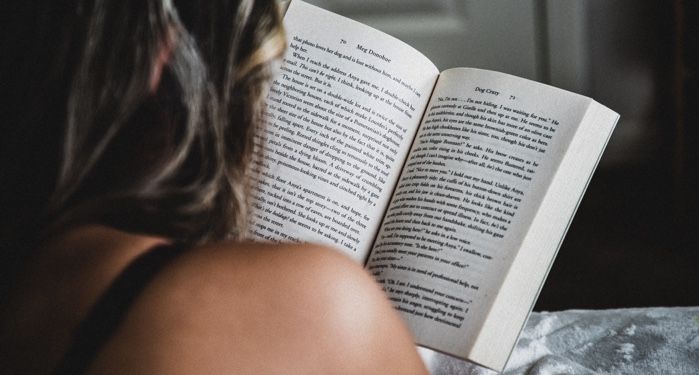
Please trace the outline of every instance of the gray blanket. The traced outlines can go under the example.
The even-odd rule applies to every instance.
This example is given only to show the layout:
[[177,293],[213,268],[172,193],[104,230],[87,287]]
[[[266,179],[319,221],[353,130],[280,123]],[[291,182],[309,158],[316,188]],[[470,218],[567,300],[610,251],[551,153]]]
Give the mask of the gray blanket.
[[[562,374],[695,374],[699,374],[699,307],[672,308],[643,308],[604,310],[573,310],[557,312],[532,313],[503,374],[512,375],[518,374],[537,375]],[[494,375],[496,372],[450,357],[421,348],[421,354],[433,375]]]

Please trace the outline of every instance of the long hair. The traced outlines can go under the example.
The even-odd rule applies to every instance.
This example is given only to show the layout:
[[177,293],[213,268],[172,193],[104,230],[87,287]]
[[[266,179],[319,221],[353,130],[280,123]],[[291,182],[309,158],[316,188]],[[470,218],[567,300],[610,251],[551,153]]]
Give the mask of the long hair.
[[[181,242],[196,243],[225,238],[240,238],[246,222],[246,190],[254,127],[260,119],[273,65],[282,54],[285,43],[279,15],[274,0],[94,0],[50,1],[22,0],[6,6],[3,39],[3,59],[0,68],[3,92],[13,98],[3,106],[0,146],[0,240],[2,264],[8,266],[25,257],[27,250],[51,233],[79,223],[101,223],[129,231],[165,236]],[[168,55],[155,90],[151,82],[162,54]]]

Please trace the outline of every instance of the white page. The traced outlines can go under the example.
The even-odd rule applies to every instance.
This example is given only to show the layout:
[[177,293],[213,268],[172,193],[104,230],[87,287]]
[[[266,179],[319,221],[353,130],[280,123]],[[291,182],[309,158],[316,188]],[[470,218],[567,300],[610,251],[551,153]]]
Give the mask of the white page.
[[258,175],[250,237],[258,240],[319,242],[339,248],[359,262],[364,262],[375,235],[416,129],[438,75],[436,67],[417,51],[394,38],[356,22],[299,1],[292,1],[285,17],[288,51],[268,98],[266,129],[255,140],[263,156],[255,166]]
[[443,71],[436,87],[390,206],[367,267],[381,281],[422,345],[452,354],[466,357],[510,265],[545,194],[555,172],[591,100],[562,90],[505,74],[475,69],[461,69]]

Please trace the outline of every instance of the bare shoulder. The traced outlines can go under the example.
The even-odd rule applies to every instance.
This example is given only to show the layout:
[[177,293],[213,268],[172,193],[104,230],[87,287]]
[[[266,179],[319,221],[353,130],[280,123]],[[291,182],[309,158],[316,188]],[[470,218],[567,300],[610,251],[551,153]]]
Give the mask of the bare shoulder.
[[[269,245],[249,243],[223,243],[193,249],[178,257],[154,277],[143,290],[114,334],[98,354],[90,368],[92,374],[128,374],[312,373],[416,373],[424,370],[413,348],[411,338],[375,283],[358,265],[336,251],[314,245]],[[64,354],[74,330],[94,302],[131,261],[166,240],[160,238],[128,233],[101,226],[88,226],[69,231],[51,241],[18,284],[17,301],[10,303],[2,328],[10,330],[0,343],[13,350],[1,351],[0,356],[10,366],[9,373],[49,373]]]
[[396,364],[406,367],[399,373],[417,373],[424,371],[412,345],[411,338],[374,281],[355,263],[337,251],[316,245],[274,245],[254,243],[223,243],[194,249],[180,257],[156,277],[137,300],[121,327],[95,361],[90,373],[147,373],[151,374],[230,373],[379,373],[394,372]]
[[86,315],[90,308],[128,264],[135,258],[152,247],[165,242],[162,238],[126,233],[109,227],[97,225],[87,225],[69,229],[55,236],[41,245],[12,282],[12,292],[2,303],[0,310],[0,348],[0,363],[4,363],[2,373],[46,373],[55,366],[69,345],[73,332]]

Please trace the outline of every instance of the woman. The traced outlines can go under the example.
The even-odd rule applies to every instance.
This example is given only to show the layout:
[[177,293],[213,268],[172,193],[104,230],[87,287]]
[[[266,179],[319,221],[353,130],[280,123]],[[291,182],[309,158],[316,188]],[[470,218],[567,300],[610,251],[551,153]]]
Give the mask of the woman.
[[2,90],[13,97],[4,104],[0,154],[2,190],[1,223],[2,309],[1,322],[2,374],[54,374],[349,373],[424,373],[407,331],[375,283],[360,268],[336,252],[314,245],[273,245],[242,242],[246,217],[246,187],[253,135],[273,66],[283,52],[284,38],[274,1],[77,0],[64,2],[24,0],[5,4],[6,31],[3,35]]

